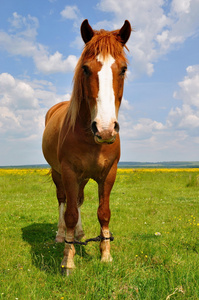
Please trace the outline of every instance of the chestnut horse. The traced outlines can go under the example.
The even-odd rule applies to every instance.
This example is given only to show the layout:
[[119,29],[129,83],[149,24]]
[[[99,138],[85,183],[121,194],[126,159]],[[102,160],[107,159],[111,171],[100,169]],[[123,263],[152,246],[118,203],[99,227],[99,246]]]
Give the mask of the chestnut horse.
[[75,248],[73,244],[74,240],[81,239],[84,235],[81,223],[80,207],[84,199],[84,188],[90,177],[98,183],[99,198],[98,217],[101,228],[100,234],[102,238],[100,243],[101,257],[101,261],[111,261],[109,221],[110,219],[109,196],[115,180],[117,170],[117,166],[120,156],[120,146],[118,116],[118,112],[122,99],[125,74],[127,67],[127,60],[124,50],[125,45],[131,34],[131,26],[127,19],[120,30],[110,31],[101,30],[97,31],[92,29],[87,20],[84,20],[81,26],[81,33],[85,46],[77,65],[74,76],[74,83],[71,100],[54,105],[47,113],[46,118],[46,125],[43,137],[43,153],[52,170],[52,178],[56,186],[57,196],[59,204],[59,217],[58,230],[56,238],[57,243],[66,241],[63,260],[61,264],[63,268],[72,269],[75,267],[74,262]]

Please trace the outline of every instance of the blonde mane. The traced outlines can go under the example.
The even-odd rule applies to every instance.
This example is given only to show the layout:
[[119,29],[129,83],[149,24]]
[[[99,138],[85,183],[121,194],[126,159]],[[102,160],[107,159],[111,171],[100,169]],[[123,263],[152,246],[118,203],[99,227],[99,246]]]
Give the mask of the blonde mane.
[[74,130],[75,125],[77,117],[79,113],[80,107],[81,102],[83,98],[83,73],[82,66],[85,59],[95,59],[100,53],[104,58],[110,54],[116,60],[119,56],[124,62],[128,63],[126,55],[123,48],[125,47],[128,51],[128,47],[122,45],[121,39],[119,35],[119,30],[113,31],[109,31],[101,30],[99,31],[94,31],[94,35],[90,41],[86,43],[82,53],[76,66],[73,80],[74,84],[69,107],[67,114],[66,119],[68,130]]

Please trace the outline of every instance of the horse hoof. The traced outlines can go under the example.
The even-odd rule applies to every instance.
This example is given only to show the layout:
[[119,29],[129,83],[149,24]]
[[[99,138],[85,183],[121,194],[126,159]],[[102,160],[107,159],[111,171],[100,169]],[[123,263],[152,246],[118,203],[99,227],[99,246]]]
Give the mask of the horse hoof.
[[111,255],[110,254],[105,256],[104,255],[101,259],[101,263],[102,262],[108,263],[113,261],[113,259]]
[[68,276],[72,275],[73,271],[73,269],[66,269],[66,276]]
[[62,276],[69,276],[73,273],[73,269],[69,269],[64,267],[61,267],[61,272]]
[[63,243],[65,239],[63,236],[57,235],[59,236],[56,236],[55,242],[59,243]]

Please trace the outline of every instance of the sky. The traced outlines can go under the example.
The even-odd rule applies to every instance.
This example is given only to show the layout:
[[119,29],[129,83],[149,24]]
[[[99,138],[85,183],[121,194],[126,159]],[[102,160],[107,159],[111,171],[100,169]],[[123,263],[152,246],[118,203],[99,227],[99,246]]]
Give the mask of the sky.
[[121,146],[121,161],[155,162],[164,161],[199,161],[199,7],[199,0],[91,0],[39,0],[30,1],[26,0],[0,0],[0,166],[39,164],[45,163],[41,149],[41,144],[45,115],[48,109],[57,102],[69,100],[72,89],[73,72],[84,45],[80,35],[80,26],[83,19],[88,19],[91,26],[95,29],[115,30],[121,27],[126,19],[130,21],[133,31],[127,45],[129,50],[127,54],[129,62],[127,78],[125,82],[124,95],[119,115]]

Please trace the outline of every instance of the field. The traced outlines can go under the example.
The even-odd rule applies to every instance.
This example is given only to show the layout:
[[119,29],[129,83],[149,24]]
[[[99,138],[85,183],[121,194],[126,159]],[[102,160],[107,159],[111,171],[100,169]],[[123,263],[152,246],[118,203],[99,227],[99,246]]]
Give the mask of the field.
[[[116,182],[111,195],[111,209],[112,213],[110,228],[115,238],[111,245],[113,260],[111,264],[100,263],[99,243],[91,243],[86,246],[76,246],[76,255],[75,259],[76,269],[70,277],[61,276],[60,265],[63,253],[64,244],[56,244],[54,240],[57,228],[58,212],[54,186],[45,169],[0,169],[0,299],[25,300],[64,299],[133,299],[146,300],[199,299],[199,169],[141,169],[137,170],[127,169],[119,169]],[[83,225],[87,238],[94,237],[99,234],[99,226],[97,218],[97,184],[91,180],[85,188],[85,201],[82,207],[82,217]]]

